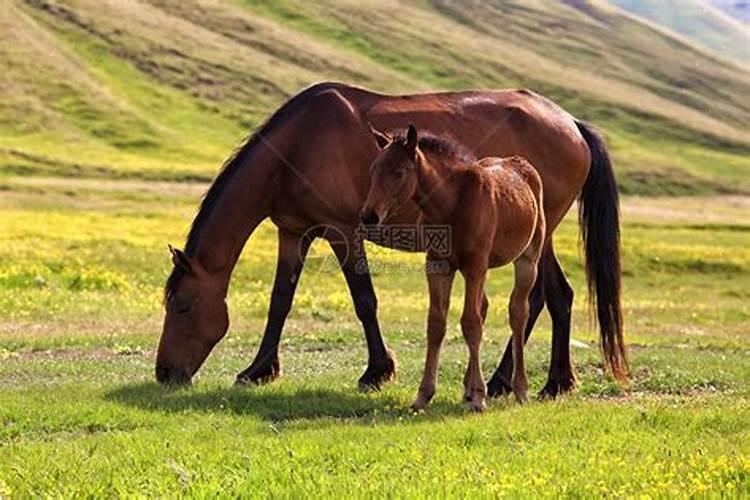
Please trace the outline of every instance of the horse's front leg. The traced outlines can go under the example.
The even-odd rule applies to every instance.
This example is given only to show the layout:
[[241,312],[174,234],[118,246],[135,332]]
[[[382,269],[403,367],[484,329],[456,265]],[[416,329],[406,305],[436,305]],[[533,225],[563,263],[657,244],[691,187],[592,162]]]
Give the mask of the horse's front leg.
[[[470,380],[468,369],[465,374],[463,382],[464,386],[464,402],[472,402],[472,392],[469,383],[469,378]],[[489,300],[485,292],[483,294],[483,298],[481,312],[481,316],[483,328],[486,322],[486,319],[489,308]],[[488,385],[488,393],[489,391],[489,383]]]
[[356,314],[363,327],[367,344],[368,354],[368,362],[366,370],[359,380],[359,386],[362,391],[379,390],[382,384],[393,378],[396,373],[396,360],[392,352],[386,347],[380,331],[377,315],[377,300],[370,275],[363,241],[355,235],[346,240],[329,239],[329,243],[336,255],[350,291]]
[[278,260],[267,321],[261,345],[257,354],[250,366],[237,375],[236,384],[262,384],[272,381],[281,375],[281,367],[278,355],[278,349],[282,330],[292,304],[294,295],[304,264],[305,258],[313,239],[309,234],[302,236],[279,228]]
[[453,269],[438,268],[440,266],[430,266],[428,260],[427,274],[429,293],[429,309],[427,325],[427,348],[425,364],[422,381],[419,387],[417,396],[412,406],[413,409],[418,411],[424,409],[432,398],[436,390],[440,351],[446,330],[447,313],[449,308],[451,289],[455,273]]
[[487,389],[481,369],[480,351],[483,334],[484,286],[487,269],[486,264],[478,260],[462,270],[465,280],[465,295],[464,308],[461,318],[461,329],[469,351],[469,361],[464,379],[465,383],[465,399],[469,400],[471,409],[477,412],[482,412],[486,407],[486,401]]

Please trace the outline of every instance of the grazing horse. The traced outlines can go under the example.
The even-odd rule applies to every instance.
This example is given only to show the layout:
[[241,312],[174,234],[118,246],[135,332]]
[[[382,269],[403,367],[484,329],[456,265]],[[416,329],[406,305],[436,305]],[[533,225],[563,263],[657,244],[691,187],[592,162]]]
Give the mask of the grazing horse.
[[461,329],[469,350],[469,361],[464,379],[464,398],[474,411],[484,411],[487,388],[481,371],[480,348],[488,304],[484,288],[488,269],[514,262],[515,282],[509,305],[512,345],[513,374],[510,386],[519,403],[527,401],[527,381],[523,355],[525,330],[529,315],[529,295],[537,277],[537,269],[545,238],[545,224],[542,200],[542,181],[537,171],[522,157],[477,159],[459,154],[457,148],[437,138],[421,136],[418,140],[416,128],[410,125],[406,137],[392,138],[373,129],[381,151],[372,163],[370,189],[361,214],[363,224],[372,225],[386,219],[387,213],[412,200],[422,211],[424,226],[443,226],[448,236],[447,248],[426,249],[426,269],[430,299],[427,327],[427,352],[423,377],[413,408],[423,410],[435,394],[440,351],[445,334],[450,295],[456,269],[465,278],[465,293]]
[[[574,387],[576,381],[569,353],[570,315],[574,295],[555,256],[551,234],[578,197],[589,290],[595,298],[604,356],[616,377],[624,378],[627,372],[620,307],[619,225],[617,189],[606,146],[598,134],[550,101],[527,90],[445,92],[391,97],[339,83],[320,83],[306,89],[287,101],[227,161],[208,191],[189,232],[184,250],[172,250],[173,269],[165,286],[165,317],[156,359],[156,378],[163,383],[188,383],[229,327],[226,297],[230,277],[247,239],[258,225],[269,217],[278,228],[278,257],[267,322],[258,353],[252,363],[236,377],[239,383],[259,383],[275,379],[282,372],[277,347],[311,241],[316,237],[327,238],[340,263],[367,341],[368,363],[359,385],[377,387],[395,373],[395,360],[382,339],[377,316],[377,301],[369,273],[357,271],[366,268],[366,254],[354,256],[347,249],[361,247],[358,214],[370,186],[368,167],[379,151],[367,123],[386,131],[408,123],[467,147],[477,157],[522,155],[532,163],[543,179],[547,233],[537,280],[531,292],[527,338],[545,302],[553,320],[552,353],[548,379],[541,394],[553,397]],[[487,388],[490,395],[509,393],[513,359],[507,349]],[[412,201],[389,216],[388,224],[416,224],[420,211]]]

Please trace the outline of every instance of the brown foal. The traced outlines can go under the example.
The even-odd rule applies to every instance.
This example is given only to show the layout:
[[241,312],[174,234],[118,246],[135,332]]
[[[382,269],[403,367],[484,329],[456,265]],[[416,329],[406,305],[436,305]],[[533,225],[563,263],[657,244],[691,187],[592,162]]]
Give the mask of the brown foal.
[[413,408],[423,410],[435,393],[440,350],[445,334],[451,289],[456,269],[465,278],[465,299],[461,322],[461,329],[469,350],[469,361],[464,380],[464,397],[474,411],[484,411],[487,389],[481,370],[480,349],[488,303],[484,289],[487,269],[514,262],[515,281],[509,304],[513,367],[511,386],[516,399],[522,403],[526,401],[528,388],[523,357],[525,338],[524,334],[529,318],[529,296],[537,277],[537,268],[545,241],[545,220],[542,202],[542,181],[534,167],[522,157],[499,158],[489,157],[478,161],[447,141],[431,136],[418,137],[416,128],[410,125],[405,137],[392,137],[372,129],[381,148],[371,167],[371,186],[360,217],[365,225],[378,224],[405,203],[414,201],[422,211],[424,225],[449,227],[450,245],[447,251],[438,253],[427,248],[426,267],[430,299],[427,327],[427,351],[424,373]]

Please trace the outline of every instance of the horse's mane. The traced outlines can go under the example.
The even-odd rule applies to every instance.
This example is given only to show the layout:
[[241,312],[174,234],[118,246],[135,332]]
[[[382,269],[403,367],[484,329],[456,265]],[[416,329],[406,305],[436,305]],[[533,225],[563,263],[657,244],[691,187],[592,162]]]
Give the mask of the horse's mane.
[[[224,163],[215,179],[204,196],[197,214],[192,223],[186,241],[184,252],[189,257],[194,256],[201,233],[223,193],[235,174],[250,157],[258,144],[297,111],[308,102],[310,97],[335,86],[335,84],[325,83],[311,86],[292,97],[241,143]],[[184,270],[180,266],[175,266],[166,282],[164,290],[164,300],[168,302],[184,274]]]
[[[430,132],[425,132],[419,131],[418,144],[419,149],[425,153],[444,157],[464,163],[472,163],[478,160],[476,156],[469,150],[457,142],[447,137],[437,135]],[[406,142],[406,131],[400,130],[393,133],[393,140],[405,144]]]

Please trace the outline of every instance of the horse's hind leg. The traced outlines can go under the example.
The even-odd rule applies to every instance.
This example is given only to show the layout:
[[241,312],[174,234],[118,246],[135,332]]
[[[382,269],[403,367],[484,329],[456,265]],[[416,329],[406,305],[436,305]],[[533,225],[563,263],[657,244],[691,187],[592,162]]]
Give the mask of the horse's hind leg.
[[552,321],[552,352],[548,380],[545,386],[539,394],[540,398],[553,397],[571,390],[576,386],[576,379],[572,365],[570,354],[570,340],[571,310],[574,297],[574,293],[563,272],[551,246],[545,256],[546,264],[544,280],[544,293]]
[[427,350],[423,377],[415,401],[411,407],[415,410],[421,410],[425,408],[434,395],[436,390],[440,351],[446,330],[447,315],[449,307],[451,289],[455,271],[451,270],[439,271],[428,266],[427,275],[430,301],[427,325]]
[[391,379],[396,374],[396,363],[392,352],[386,348],[381,334],[377,317],[377,300],[369,271],[363,241],[352,239],[348,241],[329,241],[337,257],[351,294],[357,316],[364,328],[368,351],[368,364],[366,370],[359,380],[359,386],[361,390],[373,389],[378,390],[383,383]]
[[236,384],[260,384],[269,382],[277,378],[281,373],[281,368],[278,356],[278,348],[283,327],[291,307],[297,284],[304,265],[304,261],[312,241],[309,235],[301,236],[279,228],[278,234],[279,240],[277,268],[272,293],[268,317],[261,345],[255,358],[248,368],[238,374],[236,380]]

